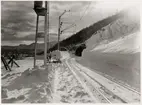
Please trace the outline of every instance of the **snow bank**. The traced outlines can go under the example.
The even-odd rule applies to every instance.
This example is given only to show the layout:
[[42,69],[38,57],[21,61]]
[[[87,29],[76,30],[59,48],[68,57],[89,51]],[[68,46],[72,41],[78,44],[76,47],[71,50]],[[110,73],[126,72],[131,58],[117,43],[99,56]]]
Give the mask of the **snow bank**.
[[[7,75],[2,78],[2,103],[45,103],[50,102],[51,98],[52,86],[50,82],[48,81],[52,81],[53,71],[52,73],[51,65],[48,66],[48,69],[45,70],[45,69],[39,66],[42,64],[43,64],[43,62],[42,60],[38,60],[37,63],[38,67],[35,69],[30,69],[33,68],[34,67],[30,64],[33,64],[33,60],[27,59],[25,60],[21,60],[20,65],[19,71],[16,69],[9,73],[7,73]],[[26,64],[26,65],[23,64],[27,63]],[[32,67],[31,68],[27,68],[30,67]]]

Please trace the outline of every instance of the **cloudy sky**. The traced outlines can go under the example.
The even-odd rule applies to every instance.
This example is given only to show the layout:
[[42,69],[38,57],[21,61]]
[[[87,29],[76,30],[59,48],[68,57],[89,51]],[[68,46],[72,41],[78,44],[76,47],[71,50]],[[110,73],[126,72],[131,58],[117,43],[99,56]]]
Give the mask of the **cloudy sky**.
[[[65,23],[62,25],[62,29],[63,29],[69,26],[70,24],[75,23],[77,27],[73,27],[65,31],[61,36],[61,40],[66,38],[84,28],[100,20],[116,13],[123,8],[124,8],[129,5],[127,4],[132,4],[134,3],[121,2],[121,0],[119,2],[115,2],[109,1],[111,2],[89,1],[51,1],[49,2],[50,8],[49,6],[50,18],[50,31],[49,29],[50,35],[50,41],[57,41],[58,25],[58,19],[59,15],[63,13],[64,10],[69,10],[71,11],[64,14],[61,20],[61,21]],[[33,43],[35,37],[36,15],[33,9],[33,1],[2,1],[1,4],[1,35],[2,45],[9,45],[28,44]],[[44,29],[44,17],[40,17],[39,26],[39,30],[41,33]],[[43,42],[43,39],[39,39],[38,43],[39,42]]]

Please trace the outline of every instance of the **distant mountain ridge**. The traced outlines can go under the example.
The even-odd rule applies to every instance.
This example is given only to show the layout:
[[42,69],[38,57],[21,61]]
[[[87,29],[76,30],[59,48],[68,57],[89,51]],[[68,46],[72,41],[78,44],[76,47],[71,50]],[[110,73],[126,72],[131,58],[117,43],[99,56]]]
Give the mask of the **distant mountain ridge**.
[[[22,44],[15,46],[11,46],[5,45],[1,47],[3,48],[13,48],[26,49],[34,49],[35,43],[32,43],[28,45],[24,44]],[[43,49],[44,47],[44,43],[37,43],[37,49]],[[50,43],[51,48],[56,42],[57,41],[53,41],[51,42]]]
[[[30,45],[22,44],[21,44],[17,46],[1,46],[1,52],[2,54],[12,52],[12,53],[17,52],[23,53],[21,52],[26,53],[33,53],[34,51],[34,49],[35,43],[31,43]],[[37,50],[39,51],[43,51],[44,49],[44,43],[37,43]],[[52,41],[52,43],[51,41],[49,46],[52,47],[56,44],[56,41]]]

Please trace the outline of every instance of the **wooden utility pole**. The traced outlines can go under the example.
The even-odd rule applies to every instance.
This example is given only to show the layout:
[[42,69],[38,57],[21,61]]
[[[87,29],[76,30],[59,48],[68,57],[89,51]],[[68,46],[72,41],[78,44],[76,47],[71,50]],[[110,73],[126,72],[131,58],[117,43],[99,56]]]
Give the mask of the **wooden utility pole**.
[[[47,45],[47,49],[49,50],[50,45],[49,44],[49,2],[48,0],[47,10],[48,20],[47,21],[48,27],[47,34],[48,32],[47,40],[48,44]],[[48,53],[49,53],[50,52],[48,52]]]
[[61,18],[65,13],[70,11],[71,10],[67,11],[65,10],[59,17],[59,21],[58,34],[58,52],[60,49],[60,40],[61,28],[62,25]]
[[45,15],[45,22],[44,27],[45,25],[44,30],[45,34],[44,39],[44,66],[48,65],[47,64],[47,36],[49,35],[48,30],[48,26],[50,26],[46,23],[48,23],[48,16],[46,16],[50,14],[46,14],[49,13],[47,11],[48,11],[47,7],[48,3],[47,5],[47,1],[45,1],[45,7],[47,10],[46,12]]
[[37,15],[36,26],[36,31],[35,42],[34,51],[35,49],[34,54],[34,69],[36,65],[36,55],[37,51],[36,53],[37,45],[37,40],[38,28],[39,15]]
[[60,39],[60,34],[61,22],[60,21],[61,17],[59,15],[59,22],[58,35],[58,49],[59,51]]

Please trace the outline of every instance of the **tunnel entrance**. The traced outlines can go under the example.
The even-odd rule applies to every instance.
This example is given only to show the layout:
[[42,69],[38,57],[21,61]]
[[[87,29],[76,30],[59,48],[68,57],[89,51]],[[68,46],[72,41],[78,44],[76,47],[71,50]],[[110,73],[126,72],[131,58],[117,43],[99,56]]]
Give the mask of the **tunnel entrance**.
[[76,48],[75,54],[76,56],[80,56],[81,58],[83,50],[86,49],[86,44],[81,44],[80,46]]

